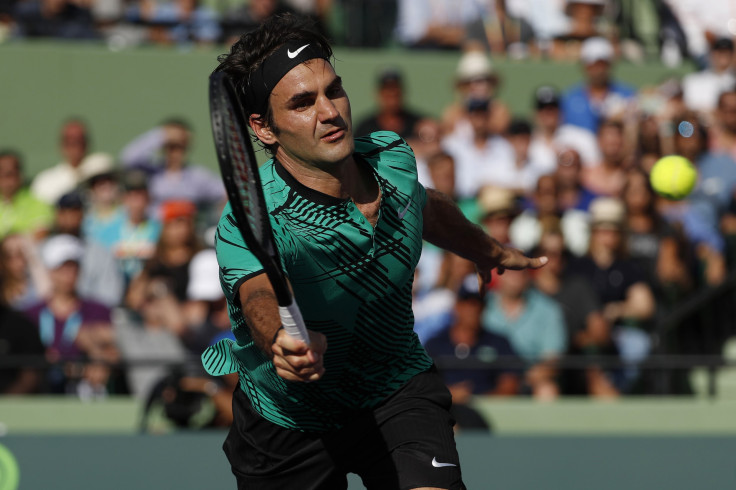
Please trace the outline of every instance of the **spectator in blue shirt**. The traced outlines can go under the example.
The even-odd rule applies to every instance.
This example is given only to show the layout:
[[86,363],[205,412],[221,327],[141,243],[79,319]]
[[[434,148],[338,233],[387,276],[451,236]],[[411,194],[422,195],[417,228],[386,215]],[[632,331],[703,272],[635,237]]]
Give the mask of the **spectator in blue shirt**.
[[584,128],[595,134],[601,121],[605,119],[614,118],[624,113],[633,100],[636,93],[634,88],[626,84],[611,79],[611,69],[614,56],[614,48],[608,40],[600,37],[592,37],[583,42],[580,57],[585,73],[585,81],[568,89],[564,94],[561,101],[563,124],[570,124]]

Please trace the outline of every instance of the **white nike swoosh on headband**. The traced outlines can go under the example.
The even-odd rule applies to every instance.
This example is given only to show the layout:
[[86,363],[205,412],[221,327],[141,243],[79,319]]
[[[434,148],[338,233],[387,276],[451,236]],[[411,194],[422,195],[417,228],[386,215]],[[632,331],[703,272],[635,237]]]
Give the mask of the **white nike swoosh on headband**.
[[306,48],[309,44],[307,44],[299,48],[296,51],[292,52],[293,51],[287,49],[287,54],[290,59],[292,59],[299,55],[300,52]]
[[432,462],[432,466],[435,467],[452,467],[457,466],[456,464],[448,463],[441,463],[436,460],[436,458],[433,458]]

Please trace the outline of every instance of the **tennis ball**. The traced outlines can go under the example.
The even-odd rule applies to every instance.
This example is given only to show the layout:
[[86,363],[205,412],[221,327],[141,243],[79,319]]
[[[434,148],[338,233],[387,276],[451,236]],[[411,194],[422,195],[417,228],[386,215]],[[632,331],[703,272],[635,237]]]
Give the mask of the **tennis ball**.
[[697,180],[697,171],[694,165],[687,159],[681,156],[675,155],[669,155],[661,158],[655,163],[650,172],[650,180],[652,187],[657,193],[666,198],[672,200],[680,200],[685,198],[693,189]]

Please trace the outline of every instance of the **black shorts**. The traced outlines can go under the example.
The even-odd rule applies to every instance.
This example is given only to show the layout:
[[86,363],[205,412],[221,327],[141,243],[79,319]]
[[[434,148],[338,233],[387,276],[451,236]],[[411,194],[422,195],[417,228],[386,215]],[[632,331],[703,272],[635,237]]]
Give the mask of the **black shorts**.
[[350,422],[340,430],[326,433],[301,432],[281,427],[266,420],[253,410],[246,395],[240,388],[236,388],[233,402],[234,420],[223,447],[236,477],[239,490],[284,489],[315,490],[347,490],[347,472],[359,475],[368,490],[407,490],[422,487],[433,487],[455,490],[464,490],[453,430],[454,421],[449,412],[452,397],[438,374],[432,371],[417,375],[375,409],[355,413]]

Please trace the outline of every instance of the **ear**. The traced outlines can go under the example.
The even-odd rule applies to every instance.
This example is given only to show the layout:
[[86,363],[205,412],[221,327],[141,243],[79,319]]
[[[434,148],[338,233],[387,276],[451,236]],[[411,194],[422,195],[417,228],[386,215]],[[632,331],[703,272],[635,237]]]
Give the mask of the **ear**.
[[267,145],[272,145],[278,142],[274,133],[271,129],[259,115],[254,114],[249,117],[249,124],[256,137],[263,143]]

